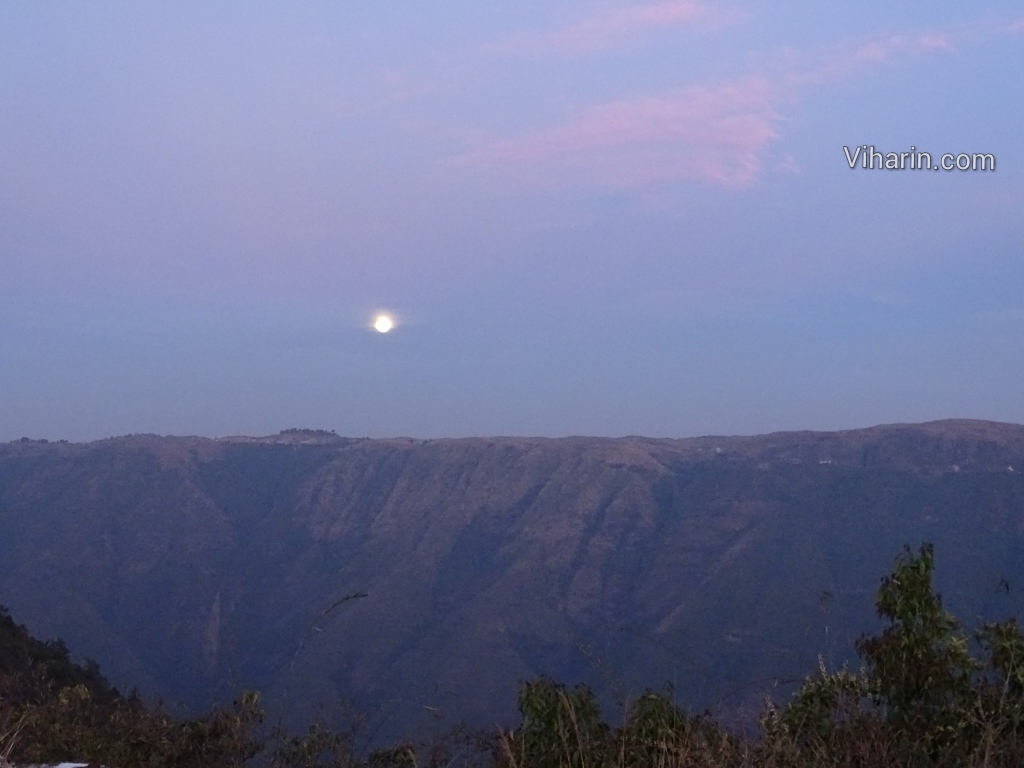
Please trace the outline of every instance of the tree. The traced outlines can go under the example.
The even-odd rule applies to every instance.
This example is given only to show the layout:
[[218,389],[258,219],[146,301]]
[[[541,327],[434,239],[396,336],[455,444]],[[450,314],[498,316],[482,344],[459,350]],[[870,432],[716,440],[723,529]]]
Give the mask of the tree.
[[973,676],[983,668],[983,664],[971,655],[967,638],[956,618],[943,607],[941,599],[933,590],[934,551],[931,543],[925,543],[915,556],[908,546],[897,558],[892,573],[883,579],[876,598],[877,613],[890,622],[880,636],[859,638],[855,647],[866,663],[872,699],[881,707],[890,726],[930,752],[947,748],[952,741],[959,738],[964,717],[971,710],[977,691],[973,684]]

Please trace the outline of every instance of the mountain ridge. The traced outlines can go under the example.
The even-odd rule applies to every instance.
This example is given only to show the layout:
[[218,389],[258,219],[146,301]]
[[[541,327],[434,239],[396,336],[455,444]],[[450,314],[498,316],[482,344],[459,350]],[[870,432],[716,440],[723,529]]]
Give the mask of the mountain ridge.
[[[935,540],[941,585],[959,614],[997,617],[1020,611],[1024,567],[1024,426],[972,420],[946,420],[918,425],[884,425],[858,430],[685,438],[351,438],[300,429],[261,438],[127,436],[88,443],[0,443],[0,601],[38,633],[60,637],[100,663],[113,681],[201,709],[246,687],[260,687],[271,704],[305,718],[318,700],[333,708],[343,698],[393,711],[383,732],[405,733],[410,722],[433,728],[431,710],[486,723],[512,716],[516,681],[543,674],[600,687],[608,701],[673,678],[683,703],[701,709],[754,679],[807,673],[819,652],[847,659],[852,639],[873,626],[871,586],[903,543]],[[369,594],[321,615],[336,600],[355,591]],[[748,705],[765,689],[751,689]],[[1014,588],[997,591],[1001,578]]]

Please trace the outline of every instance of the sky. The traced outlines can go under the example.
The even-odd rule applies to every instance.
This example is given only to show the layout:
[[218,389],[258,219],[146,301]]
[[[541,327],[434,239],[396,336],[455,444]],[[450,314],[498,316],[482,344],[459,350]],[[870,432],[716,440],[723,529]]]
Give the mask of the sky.
[[[0,439],[90,440],[130,433],[224,436],[316,427],[351,436],[642,435],[661,437],[844,429],[951,417],[1024,423],[1024,10],[1019,1],[674,0],[422,4],[247,0],[153,2],[0,0]],[[882,153],[992,154],[995,171],[851,168],[845,153],[866,145]],[[371,326],[380,311],[396,322],[386,335]]]

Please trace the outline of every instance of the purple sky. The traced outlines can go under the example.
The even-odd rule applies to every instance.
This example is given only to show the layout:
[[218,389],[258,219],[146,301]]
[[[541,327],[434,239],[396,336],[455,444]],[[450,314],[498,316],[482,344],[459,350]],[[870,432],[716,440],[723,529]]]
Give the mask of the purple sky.
[[[954,417],[1024,422],[1024,10],[1018,0],[993,2],[692,0],[430,5],[324,2],[32,2],[0,2],[0,438],[90,439],[133,432],[218,435],[272,433],[286,427],[327,428],[346,435],[631,434],[665,436],[843,428]],[[842,149],[866,144],[882,152],[993,153],[996,172],[850,170]],[[385,336],[370,329],[373,313],[392,311],[398,326]]]

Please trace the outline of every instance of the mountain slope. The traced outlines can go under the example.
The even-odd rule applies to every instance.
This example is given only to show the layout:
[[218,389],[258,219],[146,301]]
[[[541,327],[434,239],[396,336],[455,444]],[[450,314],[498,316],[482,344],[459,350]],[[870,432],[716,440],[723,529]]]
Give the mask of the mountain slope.
[[[263,689],[269,705],[301,722],[323,701],[332,716],[341,697],[381,708],[384,738],[432,725],[435,712],[485,723],[512,718],[517,681],[541,674],[591,682],[609,700],[671,679],[681,701],[691,707],[751,705],[774,677],[803,676],[822,652],[837,661],[849,656],[852,639],[873,627],[873,590],[903,543],[935,542],[938,588],[957,615],[999,618],[1024,608],[1024,426],[953,420],[840,432],[676,440],[572,438],[559,439],[349,440],[322,433],[290,432],[270,438],[167,438],[135,436],[82,444],[11,443],[0,447],[0,601],[37,633],[58,637],[100,663],[114,683],[202,708],[247,686]],[[358,591],[368,594],[323,612],[337,601]]]

